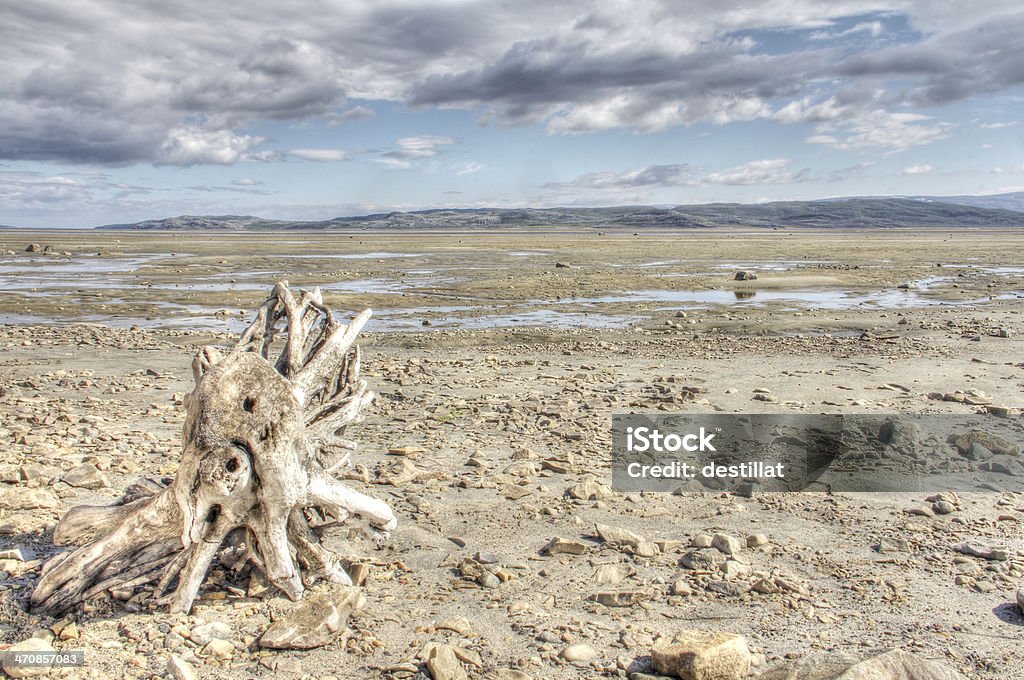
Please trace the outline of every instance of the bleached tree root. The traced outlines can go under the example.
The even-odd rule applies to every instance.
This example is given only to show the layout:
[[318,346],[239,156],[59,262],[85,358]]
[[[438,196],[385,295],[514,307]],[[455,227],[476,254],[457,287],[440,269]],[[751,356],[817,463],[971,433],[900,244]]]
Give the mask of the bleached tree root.
[[[79,547],[50,559],[30,600],[35,611],[57,615],[104,590],[127,590],[154,582],[154,595],[173,612],[189,612],[210,565],[226,543],[243,553],[236,565],[250,562],[287,596],[297,600],[308,585],[320,578],[336,583],[351,584],[340,557],[323,546],[309,522],[310,516],[342,522],[352,516],[365,520],[373,537],[383,541],[398,522],[388,504],[351,489],[333,477],[354,446],[341,435],[375,396],[359,376],[360,352],[353,342],[372,312],[365,310],[345,326],[324,305],[318,288],[294,298],[286,282],[280,282],[231,350],[204,348],[192,363],[196,387],[187,397],[182,456],[177,476],[166,486],[156,483],[132,486],[118,504],[101,507],[80,506],[69,511],[55,529],[54,543]],[[271,344],[279,333],[285,333],[284,349],[272,360]]]

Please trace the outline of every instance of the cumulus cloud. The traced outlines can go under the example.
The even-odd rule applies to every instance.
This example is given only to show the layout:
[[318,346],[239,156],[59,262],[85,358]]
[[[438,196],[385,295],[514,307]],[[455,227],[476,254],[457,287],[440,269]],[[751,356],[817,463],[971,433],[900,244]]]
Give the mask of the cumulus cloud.
[[789,167],[790,160],[785,159],[766,159],[753,161],[717,172],[710,173],[704,180],[704,184],[747,185],[777,184],[801,181],[807,178],[809,171],[803,170],[796,173],[792,172]]
[[0,199],[7,207],[28,208],[42,208],[64,203],[80,203],[91,198],[96,191],[110,188],[109,182],[104,178],[69,175],[52,175],[36,172],[23,172],[5,171],[0,173]]
[[157,160],[158,164],[188,166],[200,164],[230,165],[242,160],[262,159],[247,152],[264,141],[263,138],[246,135],[237,135],[229,130],[209,130],[196,126],[180,126],[169,131],[158,152]]
[[11,224],[39,223],[49,226],[89,226],[89,216],[113,205],[126,214],[140,208],[147,210],[162,205],[161,189],[115,181],[105,173],[85,172],[47,173],[35,171],[13,171],[0,171],[0,222]]
[[806,138],[807,143],[822,144],[844,150],[877,150],[887,154],[903,151],[916,146],[925,145],[949,137],[952,124],[940,122],[929,123],[932,117],[911,113],[892,113],[883,109],[854,113],[847,119],[837,119],[830,123],[824,123],[817,126],[817,133]]
[[347,156],[347,152],[341,149],[319,148],[300,148],[287,151],[287,155],[297,158],[317,162],[336,162],[346,160]]
[[907,176],[914,175],[919,175],[931,173],[934,169],[932,165],[928,164],[916,164],[904,168],[898,172],[901,175]]
[[449,136],[427,135],[420,135],[401,138],[396,141],[396,148],[382,152],[372,160],[392,168],[402,170],[411,168],[415,162],[435,157],[444,151],[443,147],[456,144],[457,140]]
[[[161,3],[136,3],[130,13],[112,0],[96,0],[85,4],[7,3],[0,28],[0,159],[116,165],[134,163],[221,164],[272,157],[248,131],[261,121],[316,120],[331,126],[370,116],[375,102],[427,107],[462,107],[480,110],[484,122],[504,125],[539,124],[554,134],[579,134],[619,128],[647,132],[704,122],[722,125],[767,118],[781,124],[831,125],[808,140],[841,148],[899,150],[942,139],[949,130],[922,109],[1024,85],[1024,14],[1016,4],[993,0],[964,3],[912,3],[905,0],[781,0],[769,3],[734,0],[682,4],[664,0],[493,3],[483,0],[449,3],[409,0],[399,3],[250,2],[243,12],[233,3],[181,0],[171,12]],[[774,51],[759,50],[759,35],[778,30],[822,33],[823,39],[799,41]],[[883,41],[895,16],[908,28],[900,41]],[[402,146],[379,160],[399,166],[424,156],[402,155]]]

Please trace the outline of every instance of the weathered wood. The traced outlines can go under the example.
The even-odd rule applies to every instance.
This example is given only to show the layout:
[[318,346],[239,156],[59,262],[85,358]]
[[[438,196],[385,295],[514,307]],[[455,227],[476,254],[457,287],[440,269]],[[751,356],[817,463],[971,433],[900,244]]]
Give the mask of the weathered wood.
[[[237,343],[226,352],[207,346],[193,360],[194,389],[187,397],[181,461],[177,475],[166,487],[156,483],[133,487],[116,505],[99,507],[80,506],[69,511],[55,529],[55,544],[79,546],[48,561],[31,599],[34,610],[57,615],[103,590],[132,588],[154,582],[154,595],[172,611],[189,611],[212,561],[227,540],[236,568],[247,562],[264,572],[269,581],[292,599],[299,599],[306,586],[320,577],[336,583],[351,584],[340,557],[324,547],[307,519],[329,516],[340,522],[354,515],[368,523],[371,535],[382,541],[398,522],[388,504],[350,489],[333,476],[345,463],[355,444],[341,435],[375,396],[359,376],[360,353],[353,343],[372,312],[366,309],[345,326],[324,305],[318,288],[294,297],[285,281],[277,284]],[[270,356],[274,338],[284,332],[284,348],[277,357]]]

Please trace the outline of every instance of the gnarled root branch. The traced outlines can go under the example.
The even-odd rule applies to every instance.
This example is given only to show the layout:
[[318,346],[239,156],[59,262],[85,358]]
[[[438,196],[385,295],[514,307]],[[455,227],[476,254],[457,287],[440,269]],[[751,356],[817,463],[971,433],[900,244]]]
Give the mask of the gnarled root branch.
[[[189,611],[210,566],[226,540],[240,544],[234,546],[292,600],[300,597],[306,585],[321,577],[335,583],[351,583],[339,557],[324,547],[306,517],[330,515],[341,522],[354,515],[370,522],[372,535],[383,541],[398,522],[388,504],[355,491],[330,476],[347,461],[348,452],[337,461],[337,449],[352,450],[356,446],[341,435],[375,396],[359,376],[360,354],[353,342],[371,314],[367,309],[345,326],[324,305],[319,290],[301,293],[297,301],[284,281],[278,284],[234,347],[226,354],[214,348],[203,349],[192,364],[197,386],[187,398],[183,453],[178,474],[170,485],[133,486],[117,505],[102,507],[80,506],[68,512],[55,530],[55,544],[79,546],[50,560],[31,599],[35,610],[56,615],[106,589],[129,589],[155,581],[155,595],[173,611]],[[279,356],[271,359],[270,350],[280,321],[285,321],[286,342]]]

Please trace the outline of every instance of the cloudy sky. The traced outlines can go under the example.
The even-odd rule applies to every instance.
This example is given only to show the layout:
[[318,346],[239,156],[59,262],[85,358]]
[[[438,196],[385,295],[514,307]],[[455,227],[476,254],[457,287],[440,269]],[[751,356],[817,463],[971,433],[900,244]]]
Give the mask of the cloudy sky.
[[664,204],[816,198],[842,195],[991,193],[1024,189],[1024,11],[1017,0],[828,0],[640,0],[476,2],[468,0],[253,0],[249,2],[137,0],[0,1],[0,224],[74,227],[187,214],[255,214],[267,217],[313,219],[391,210],[437,207]]

